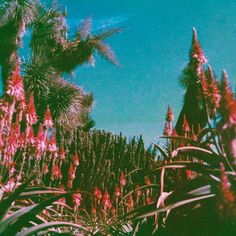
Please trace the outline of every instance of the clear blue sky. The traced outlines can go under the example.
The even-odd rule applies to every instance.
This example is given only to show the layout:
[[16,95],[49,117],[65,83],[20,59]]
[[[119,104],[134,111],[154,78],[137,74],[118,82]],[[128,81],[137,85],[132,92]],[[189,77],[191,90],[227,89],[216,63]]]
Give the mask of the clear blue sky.
[[[154,0],[150,1],[144,0],[60,0],[56,1],[68,9],[68,23],[72,33],[76,28],[77,24],[85,17],[92,16],[93,20],[93,30],[115,27],[121,27],[125,30],[120,34],[110,39],[109,43],[114,50],[122,66],[121,68],[110,65],[98,57],[95,68],[87,67],[79,68],[76,72],[76,83],[89,92],[93,92],[96,102],[92,114],[96,122],[96,128],[112,131],[116,133],[120,132],[129,137],[142,134],[146,144],[152,143],[158,135],[162,134],[165,114],[168,104],[172,106],[176,119],[180,111],[184,92],[178,84],[178,77],[188,60],[188,56],[192,35],[192,27],[196,27],[203,50],[214,70],[220,77],[222,69],[227,69],[232,87],[236,86],[236,0],[230,0]],[[47,4],[52,1],[43,1]]]

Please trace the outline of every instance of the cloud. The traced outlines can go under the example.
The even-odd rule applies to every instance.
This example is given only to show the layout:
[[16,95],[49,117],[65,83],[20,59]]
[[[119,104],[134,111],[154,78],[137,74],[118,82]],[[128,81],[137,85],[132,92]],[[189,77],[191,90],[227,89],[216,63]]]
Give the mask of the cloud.
[[108,18],[96,19],[94,21],[94,30],[99,30],[113,27],[117,27],[118,26],[122,23],[126,21],[130,17],[127,15],[119,15],[121,16],[106,17]]
[[[92,17],[92,31],[96,31],[103,30],[109,28],[122,26],[120,25],[125,22],[129,17],[129,15],[117,15],[119,16],[106,17],[102,18],[98,18]],[[69,28],[72,32],[77,31],[78,27],[82,22],[83,24],[84,19],[70,18],[68,18],[67,21]]]

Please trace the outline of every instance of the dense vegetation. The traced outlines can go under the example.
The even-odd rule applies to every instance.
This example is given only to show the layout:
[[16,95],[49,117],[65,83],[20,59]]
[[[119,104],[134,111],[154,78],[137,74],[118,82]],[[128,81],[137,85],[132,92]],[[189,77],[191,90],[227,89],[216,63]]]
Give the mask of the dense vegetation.
[[[66,15],[61,9],[47,9],[37,2],[28,0],[11,0],[0,2],[0,63],[2,67],[3,93],[0,104],[0,235],[108,235],[236,235],[236,101],[228,83],[227,72],[223,72],[221,81],[217,81],[210,65],[208,65],[194,29],[188,64],[181,75],[180,82],[186,91],[183,106],[175,127],[173,114],[170,105],[167,110],[166,122],[161,142],[157,143],[146,149],[141,136],[128,141],[124,136],[92,129],[93,121],[88,117],[93,101],[91,94],[85,94],[83,89],[62,79],[65,73],[70,73],[78,66],[85,63],[94,64],[94,53],[98,53],[114,64],[118,64],[114,54],[104,40],[120,30],[114,29],[93,35],[89,34],[91,19],[86,19],[74,38],[68,38],[65,20]],[[29,60],[21,61],[18,50],[22,43],[25,28],[32,30]]]

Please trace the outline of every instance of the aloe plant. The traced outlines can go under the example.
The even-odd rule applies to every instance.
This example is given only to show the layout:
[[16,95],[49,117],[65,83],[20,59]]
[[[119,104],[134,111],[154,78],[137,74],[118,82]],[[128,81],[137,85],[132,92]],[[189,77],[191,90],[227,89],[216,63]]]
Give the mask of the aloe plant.
[[[61,228],[64,232],[68,232],[72,235],[75,233],[72,233],[78,231],[89,232],[84,228],[77,224],[52,218],[52,219],[47,220],[43,213],[46,210],[51,211],[53,206],[55,210],[57,206],[56,201],[62,198],[67,196],[69,194],[61,190],[49,189],[43,189],[41,186],[40,190],[35,189],[35,187],[28,187],[30,183],[34,178],[31,178],[17,187],[10,193],[6,192],[4,186],[1,189],[2,194],[0,204],[1,209],[0,212],[0,235],[33,235],[44,232],[44,234],[52,232],[54,230]],[[39,199],[39,194],[44,197],[36,202],[33,202],[32,199]],[[59,215],[59,212],[55,211],[53,215]]]
[[[199,61],[197,78],[195,77],[199,91],[198,99],[200,99],[202,105],[201,109],[206,115],[207,123],[206,128],[201,129],[202,125],[199,124],[197,129],[197,120],[190,120],[190,125],[188,122],[188,117],[182,114],[181,123],[179,118],[177,133],[172,125],[173,115],[169,107],[168,109],[164,134],[161,138],[166,139],[166,144],[154,144],[158,151],[162,157],[162,163],[157,163],[156,167],[149,171],[150,174],[156,174],[160,176],[160,191],[155,201],[151,205],[138,208],[128,214],[124,215],[123,219],[134,221],[134,235],[140,235],[141,232],[149,230],[150,234],[155,235],[236,235],[236,145],[236,101],[230,89],[225,70],[221,82],[216,82],[210,65],[207,72],[202,68],[203,64]],[[203,54],[202,50],[198,48],[199,52],[197,59]],[[173,182],[167,178],[172,175]]]

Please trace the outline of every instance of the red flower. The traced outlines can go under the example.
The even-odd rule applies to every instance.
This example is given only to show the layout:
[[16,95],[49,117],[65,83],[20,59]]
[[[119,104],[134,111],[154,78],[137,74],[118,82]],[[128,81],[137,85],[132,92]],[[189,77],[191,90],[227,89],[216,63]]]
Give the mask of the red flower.
[[103,204],[105,212],[106,210],[110,210],[112,206],[108,192],[109,191],[106,191],[103,197]]
[[77,153],[75,153],[73,163],[74,161],[74,165],[77,167],[79,164],[79,158]]
[[74,204],[75,211],[77,209],[79,209],[77,208],[81,205],[82,197],[79,191],[77,193],[72,195],[72,201]]
[[116,215],[116,211],[115,207],[112,207],[111,211],[114,218]]
[[190,128],[185,115],[184,114],[182,129],[185,134],[187,134],[190,130]]
[[178,135],[175,128],[172,130],[172,136],[177,136]]
[[74,165],[70,164],[69,171],[69,179],[71,180],[75,179],[76,169],[76,167]]
[[21,101],[25,99],[24,89],[23,84],[21,80],[20,71],[20,65],[19,58],[16,63],[15,71],[13,72],[12,76],[8,82],[8,85],[6,93],[10,96],[11,96],[17,101]]
[[231,91],[226,71],[224,71],[223,74],[223,79],[221,82],[221,93],[222,97],[220,107],[221,114],[226,126],[235,125],[236,125],[236,101],[233,97],[233,93]]
[[135,192],[136,194],[136,198],[139,198],[140,197],[142,193],[140,189],[139,190],[139,185],[137,185],[136,188]]
[[44,152],[46,149],[46,134],[43,129],[42,125],[40,125],[39,130],[37,136],[37,150],[40,152]]
[[92,207],[91,210],[91,214],[94,215],[96,214],[96,208]]
[[231,186],[229,180],[226,174],[225,173],[225,169],[223,164],[222,163],[220,168],[221,174],[221,189],[224,197],[224,201],[229,204],[234,204],[235,198],[236,197],[233,192],[233,190],[232,192],[230,188]]
[[201,47],[197,37],[197,33],[195,28],[193,28],[193,33],[192,46],[190,55],[191,57],[191,62],[195,64],[198,75],[200,75],[201,71],[201,66],[205,63],[207,63],[207,60]]
[[197,137],[195,133],[194,134],[194,129],[192,129],[191,136],[190,135],[191,139],[196,140],[197,140]]
[[101,197],[102,199],[102,194],[99,188],[96,187],[94,190],[94,197],[100,201]]
[[12,132],[10,133],[6,149],[6,153],[9,157],[14,155],[17,149],[17,140],[14,132],[10,131]]
[[168,104],[168,108],[166,116],[166,121],[170,123],[171,122],[174,120],[174,116],[171,108]]
[[45,175],[49,172],[48,165],[45,163],[44,162],[43,169],[43,174]]
[[132,208],[134,207],[134,202],[132,196],[132,194],[130,194],[129,197],[128,205]]
[[54,163],[53,167],[52,168],[52,180],[57,179],[61,179],[62,178],[62,174],[60,169],[57,163]]
[[65,160],[65,153],[64,146],[62,146],[60,152],[60,160]]
[[48,105],[44,116],[44,123],[43,123],[46,128],[52,128],[53,126],[53,121],[51,115],[50,109]]
[[29,125],[28,130],[27,134],[28,133],[27,139],[27,143],[28,143],[33,146],[35,142],[35,138],[34,133],[32,126],[30,126]]
[[18,143],[20,148],[23,148],[25,144],[25,133],[21,133],[19,139]]
[[185,171],[187,179],[190,180],[192,179],[193,175],[192,171],[191,170],[187,170]]
[[73,186],[73,181],[74,180],[70,179],[68,181],[68,187],[70,190]]
[[56,141],[55,137],[53,133],[51,133],[49,142],[48,143],[48,148],[49,152],[54,153],[58,152],[57,151],[57,148]]
[[120,177],[120,186],[122,187],[126,185],[126,182],[125,177],[123,172],[121,172]]
[[145,181],[146,185],[150,185],[151,183],[150,179],[146,176],[145,177]]
[[171,134],[171,129],[170,131],[169,123],[166,123],[165,126],[163,133],[163,135],[168,136]]
[[151,198],[147,197],[146,199],[146,203],[148,206],[151,202]]
[[209,64],[208,67],[209,75],[208,84],[208,88],[206,100],[210,111],[210,115],[213,116],[216,114],[216,109],[219,108],[220,104],[221,96],[218,87],[217,82],[214,77],[214,75],[210,66]]
[[34,100],[33,92],[32,94],[31,92],[29,103],[27,107],[27,111],[26,116],[27,123],[28,125],[32,125],[36,123],[37,123],[37,117],[35,109]]
[[119,197],[121,194],[120,190],[118,186],[116,186],[115,189],[115,197]]

